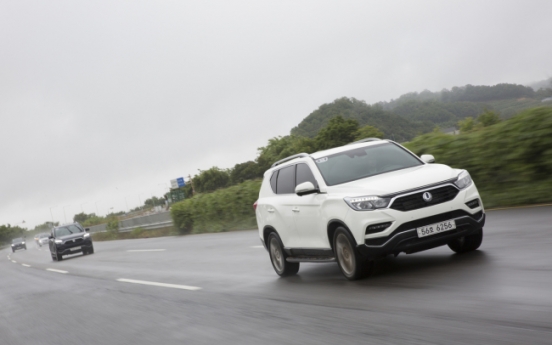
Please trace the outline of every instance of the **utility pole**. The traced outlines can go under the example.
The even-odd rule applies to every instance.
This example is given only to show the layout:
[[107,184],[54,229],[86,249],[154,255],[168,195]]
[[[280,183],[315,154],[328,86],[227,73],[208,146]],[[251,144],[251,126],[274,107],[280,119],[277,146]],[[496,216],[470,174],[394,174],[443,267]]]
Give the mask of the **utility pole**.
[[190,174],[188,176],[192,190],[192,197],[195,193],[195,190],[193,184],[193,180]]

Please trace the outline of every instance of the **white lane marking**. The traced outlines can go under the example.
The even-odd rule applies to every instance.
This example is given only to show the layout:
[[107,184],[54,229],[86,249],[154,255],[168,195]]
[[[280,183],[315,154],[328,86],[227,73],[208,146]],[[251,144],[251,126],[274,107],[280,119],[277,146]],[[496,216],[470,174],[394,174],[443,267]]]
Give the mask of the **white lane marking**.
[[22,264],[22,266],[27,267],[32,267],[30,265],[26,264]]
[[254,246],[251,246],[251,248],[264,248],[264,246],[262,245],[258,245]]
[[45,270],[58,273],[66,274],[69,272],[67,271],[54,269],[48,268]]
[[154,286],[179,289],[195,291],[202,289],[199,287],[183,285],[170,284],[154,282],[137,280],[128,279],[120,278],[121,279],[117,279],[117,281],[122,282],[138,284]]
[[14,263],[16,263],[18,262],[14,260],[10,260]]
[[142,249],[138,250],[127,250],[127,252],[157,252],[166,251],[166,249]]

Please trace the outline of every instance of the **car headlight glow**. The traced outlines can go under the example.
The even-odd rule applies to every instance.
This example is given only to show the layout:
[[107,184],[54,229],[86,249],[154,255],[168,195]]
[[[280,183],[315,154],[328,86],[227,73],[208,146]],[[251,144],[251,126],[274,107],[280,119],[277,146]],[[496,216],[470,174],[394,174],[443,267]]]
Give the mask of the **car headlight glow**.
[[56,244],[60,244],[64,242],[63,241],[59,239],[57,239],[54,241]]
[[358,197],[345,197],[344,200],[352,209],[359,211],[375,210],[375,209],[387,207],[390,201],[390,198],[381,198],[377,196],[362,196]]
[[472,182],[472,180],[470,174],[465,170],[463,170],[458,176],[457,181],[454,182],[454,183],[459,189],[463,189],[469,186]]
[[25,244],[25,242],[22,242],[22,244]]
[[90,235],[89,233],[85,233],[83,236],[83,238],[87,238],[91,236]]

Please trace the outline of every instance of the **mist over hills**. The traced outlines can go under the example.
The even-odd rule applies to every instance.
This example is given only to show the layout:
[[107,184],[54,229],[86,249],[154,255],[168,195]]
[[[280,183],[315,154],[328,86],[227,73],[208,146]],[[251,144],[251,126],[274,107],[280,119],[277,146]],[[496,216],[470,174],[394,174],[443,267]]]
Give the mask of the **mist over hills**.
[[469,117],[475,118],[486,110],[497,112],[502,118],[509,118],[525,109],[546,105],[552,106],[552,103],[542,103],[543,99],[552,97],[552,78],[527,86],[505,83],[492,86],[481,86],[467,85],[435,92],[425,90],[419,93],[413,92],[402,95],[398,98],[387,102],[380,102],[370,105],[361,100],[345,97],[337,99],[333,103],[324,104],[310,114],[291,130],[291,134],[313,138],[332,118],[339,115],[344,117],[357,120],[361,126],[370,125],[378,128],[384,133],[384,137],[398,141],[407,141],[418,135],[432,131],[437,125],[441,128],[454,127],[459,121]]

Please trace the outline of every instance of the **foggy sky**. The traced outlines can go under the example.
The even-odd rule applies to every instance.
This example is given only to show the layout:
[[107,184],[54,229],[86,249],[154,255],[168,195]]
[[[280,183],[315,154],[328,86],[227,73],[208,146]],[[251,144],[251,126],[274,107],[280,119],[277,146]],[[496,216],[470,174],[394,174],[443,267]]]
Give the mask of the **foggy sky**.
[[0,224],[22,224],[29,228],[49,220],[64,222],[80,212],[106,214],[112,206],[115,212],[135,207],[152,195],[161,196],[167,189],[170,180],[216,166],[224,169],[256,157],[258,147],[265,145],[270,137],[289,134],[290,129],[321,105],[346,95],[372,103],[399,97],[403,93],[427,89],[434,91],[467,84],[488,85],[505,82],[524,84],[552,77],[551,1],[539,1],[167,1],[0,1],[0,152],[2,173],[0,183]]

